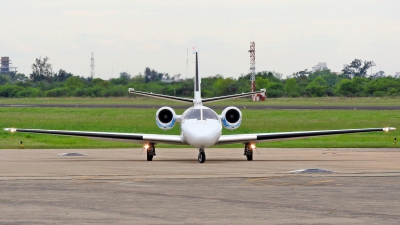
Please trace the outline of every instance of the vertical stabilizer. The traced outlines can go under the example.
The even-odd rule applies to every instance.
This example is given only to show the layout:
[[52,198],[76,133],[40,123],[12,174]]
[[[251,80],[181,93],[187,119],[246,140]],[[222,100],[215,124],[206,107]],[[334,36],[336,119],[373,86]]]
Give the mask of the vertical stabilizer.
[[193,52],[196,56],[196,63],[194,83],[194,100],[193,100],[195,105],[202,105],[201,96],[201,80],[199,75],[198,64],[198,54],[197,49],[193,47]]

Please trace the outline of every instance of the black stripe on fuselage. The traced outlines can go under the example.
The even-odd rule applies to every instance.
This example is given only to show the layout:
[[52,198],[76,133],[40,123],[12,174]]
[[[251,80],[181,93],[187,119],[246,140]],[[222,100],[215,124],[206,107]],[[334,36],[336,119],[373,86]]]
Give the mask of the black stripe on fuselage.
[[107,138],[118,139],[137,140],[143,140],[143,135],[123,134],[100,133],[92,132],[88,132],[68,131],[46,130],[25,129],[24,129],[16,129],[17,132],[33,133],[48,134],[60,135],[75,136],[88,137]]
[[379,131],[383,131],[383,129],[381,128],[370,128],[368,129],[361,129],[341,130],[322,131],[318,131],[312,132],[314,131],[308,132],[295,132],[281,133],[273,134],[257,135],[257,140],[281,139],[288,138],[304,137],[319,136],[341,134],[355,133],[368,132]]
[[195,89],[197,89],[194,91],[199,91],[199,83],[198,68],[198,54],[196,51],[196,77],[195,81],[196,79],[196,83],[195,87],[196,85]]

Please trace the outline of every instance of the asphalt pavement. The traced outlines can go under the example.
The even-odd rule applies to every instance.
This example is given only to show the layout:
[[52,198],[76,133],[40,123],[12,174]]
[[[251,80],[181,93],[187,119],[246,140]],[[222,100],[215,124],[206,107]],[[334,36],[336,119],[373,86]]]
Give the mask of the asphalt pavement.
[[[152,162],[147,162],[144,154],[140,155],[141,149],[92,149],[0,150],[0,224],[400,224],[400,152],[396,149],[259,149],[261,155],[254,155],[254,161],[247,161],[243,155],[243,149],[206,149],[207,161],[203,164],[197,163],[197,149],[157,149],[157,155]],[[88,156],[58,156],[66,152],[83,153]]]

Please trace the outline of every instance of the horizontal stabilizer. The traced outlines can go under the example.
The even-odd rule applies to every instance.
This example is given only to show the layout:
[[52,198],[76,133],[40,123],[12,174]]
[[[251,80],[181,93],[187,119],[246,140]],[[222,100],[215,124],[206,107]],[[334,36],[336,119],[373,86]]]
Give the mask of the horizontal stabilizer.
[[131,93],[145,96],[158,98],[163,99],[176,101],[181,102],[189,103],[193,103],[193,99],[185,98],[181,97],[171,96],[159,94],[151,93],[147,92],[137,91],[132,88],[129,88],[129,93]]
[[254,91],[256,92],[251,92],[238,94],[223,96],[209,98],[203,99],[202,100],[203,103],[207,103],[212,102],[224,100],[235,98],[248,96],[256,94],[265,93],[265,91]]

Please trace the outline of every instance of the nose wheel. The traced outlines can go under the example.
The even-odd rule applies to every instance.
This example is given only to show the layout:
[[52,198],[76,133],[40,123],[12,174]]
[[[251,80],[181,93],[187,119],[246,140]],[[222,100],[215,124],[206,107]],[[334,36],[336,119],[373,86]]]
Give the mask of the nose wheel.
[[206,160],[206,156],[204,150],[204,148],[200,148],[199,151],[198,159],[199,163],[204,163]]

